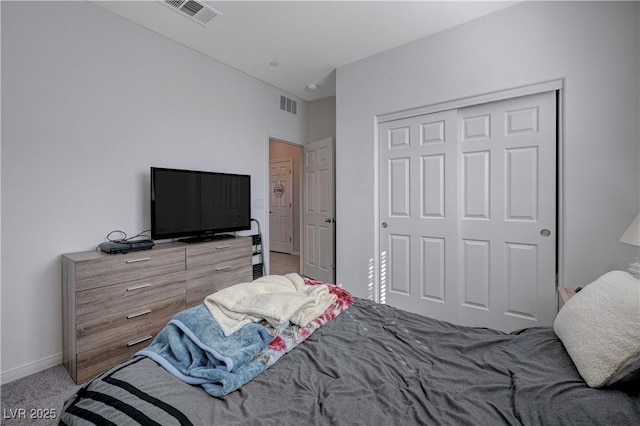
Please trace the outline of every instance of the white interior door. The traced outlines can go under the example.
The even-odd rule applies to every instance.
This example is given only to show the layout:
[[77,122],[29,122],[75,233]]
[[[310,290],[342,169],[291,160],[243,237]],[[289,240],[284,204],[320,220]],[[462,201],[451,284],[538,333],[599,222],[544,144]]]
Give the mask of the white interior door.
[[292,181],[292,159],[278,160],[270,161],[270,202],[269,206],[270,214],[270,250],[285,253],[291,253],[293,250],[293,218],[292,195],[293,188]]
[[334,153],[333,138],[327,138],[322,140],[308,144],[303,147],[303,245],[302,256],[302,274],[311,278],[331,283],[335,282],[335,200],[334,173]]
[[380,294],[388,303],[418,313],[459,324],[490,327],[509,331],[535,325],[551,325],[555,316],[556,124],[555,91],[382,123],[379,127],[380,152],[380,233],[381,267]]
[[511,331],[516,329],[538,325],[552,325],[556,310],[555,279],[556,237],[556,99],[554,91],[470,107],[458,111],[458,136],[461,172],[460,195],[460,309],[460,324],[479,325]]
[[457,208],[456,111],[452,110],[380,124],[380,208],[381,231],[380,238],[381,268],[388,273],[382,275],[380,286],[380,300],[395,306],[451,322],[457,322],[457,286],[446,285],[457,280],[457,237],[458,227]]

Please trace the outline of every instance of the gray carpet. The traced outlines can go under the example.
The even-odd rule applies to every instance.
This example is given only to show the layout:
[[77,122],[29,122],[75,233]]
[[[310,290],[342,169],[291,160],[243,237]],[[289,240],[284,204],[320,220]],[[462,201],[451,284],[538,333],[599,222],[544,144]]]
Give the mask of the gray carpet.
[[[27,377],[2,385],[0,390],[2,414],[0,420],[1,425],[57,425],[59,414],[66,399],[72,395],[79,387],[75,384],[62,364]],[[40,417],[47,414],[54,414],[56,418],[44,419]],[[35,418],[31,418],[32,414]]]

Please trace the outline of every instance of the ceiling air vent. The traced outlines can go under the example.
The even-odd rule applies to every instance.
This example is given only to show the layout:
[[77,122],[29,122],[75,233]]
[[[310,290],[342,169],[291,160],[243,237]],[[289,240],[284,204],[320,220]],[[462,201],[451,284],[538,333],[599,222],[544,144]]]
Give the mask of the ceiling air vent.
[[177,11],[203,25],[205,25],[212,21],[213,19],[222,14],[214,9],[200,2],[193,0],[158,0],[167,6]]
[[280,109],[287,112],[294,114],[297,114],[297,102],[291,99],[281,95],[280,98]]

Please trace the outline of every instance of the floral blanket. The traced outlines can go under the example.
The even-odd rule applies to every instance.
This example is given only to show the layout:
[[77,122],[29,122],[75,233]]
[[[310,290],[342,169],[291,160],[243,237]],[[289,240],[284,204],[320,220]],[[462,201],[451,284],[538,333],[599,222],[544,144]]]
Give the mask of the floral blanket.
[[316,318],[306,327],[301,327],[291,324],[275,337],[267,346],[267,348],[256,355],[255,360],[264,364],[266,369],[272,365],[283,355],[305,340],[316,330],[324,324],[332,320],[354,304],[352,295],[342,288],[336,285],[310,279],[304,278],[306,285],[325,285],[329,287],[329,292],[336,296],[336,301],[321,315]]
[[202,386],[211,396],[220,397],[236,390],[256,377],[287,353],[309,337],[314,331],[340,314],[353,305],[353,296],[339,286],[305,278],[305,285],[323,285],[328,287],[330,294],[335,295],[335,301],[321,314],[304,327],[288,322],[277,328],[264,321],[248,324],[229,336],[225,336],[220,327],[203,304],[177,314],[157,336],[150,346],[136,354],[153,359],[170,373],[185,383]]

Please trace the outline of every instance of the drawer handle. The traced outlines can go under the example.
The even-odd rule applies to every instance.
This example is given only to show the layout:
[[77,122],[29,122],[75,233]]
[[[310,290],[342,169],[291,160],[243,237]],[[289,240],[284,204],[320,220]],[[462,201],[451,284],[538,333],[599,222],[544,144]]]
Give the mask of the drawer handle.
[[142,262],[151,260],[151,257],[147,257],[145,258],[135,259],[127,260],[126,263],[128,264]]
[[138,344],[151,339],[153,337],[152,335],[148,335],[148,336],[143,337],[127,343],[127,346],[130,347]]
[[216,246],[217,251],[218,250],[221,250],[228,249],[232,247],[232,245],[226,245],[222,246]]
[[127,316],[127,319],[131,319],[134,318],[151,313],[153,311],[150,309],[146,309],[148,310],[141,311],[137,313],[131,314]]
[[225,267],[220,267],[215,269],[216,273],[217,272],[228,270],[232,268],[232,266],[223,266]]
[[145,284],[141,285],[132,287],[126,289],[126,291],[133,291],[149,287],[151,287],[152,284]]

